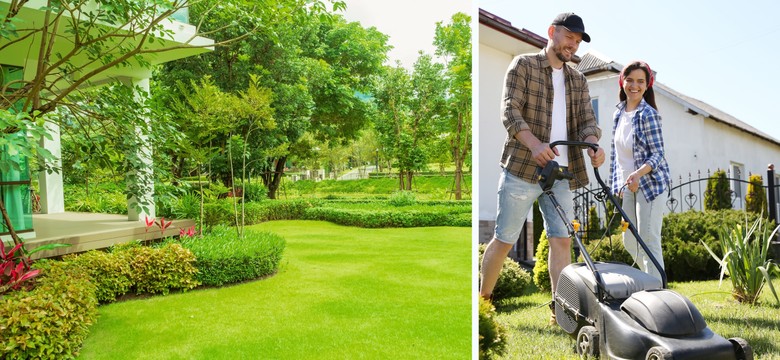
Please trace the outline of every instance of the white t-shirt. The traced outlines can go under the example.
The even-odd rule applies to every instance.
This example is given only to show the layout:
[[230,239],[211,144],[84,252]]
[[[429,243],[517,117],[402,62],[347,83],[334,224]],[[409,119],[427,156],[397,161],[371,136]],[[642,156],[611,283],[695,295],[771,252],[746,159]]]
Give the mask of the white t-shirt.
[[[552,80],[554,91],[554,95],[552,111],[552,122],[550,139],[550,143],[557,141],[563,141],[568,140],[567,132],[566,111],[566,100],[565,81],[563,68],[559,69],[552,68]],[[554,160],[561,166],[568,166],[568,146],[558,145],[556,148],[560,154]]]
[[615,144],[616,166],[616,173],[618,176],[617,182],[622,186],[630,174],[636,170],[633,157],[634,131],[632,124],[632,120],[636,112],[636,110],[630,112],[624,111],[621,114],[615,132],[614,140]]

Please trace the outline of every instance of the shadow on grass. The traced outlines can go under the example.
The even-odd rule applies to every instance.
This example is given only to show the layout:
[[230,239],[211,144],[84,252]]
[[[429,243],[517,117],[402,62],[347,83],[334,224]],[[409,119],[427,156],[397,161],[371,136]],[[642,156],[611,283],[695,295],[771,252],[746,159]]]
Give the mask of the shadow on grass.
[[[780,321],[773,320],[754,316],[746,316],[742,318],[738,318],[731,316],[723,316],[715,314],[707,317],[708,323],[715,322],[721,323],[744,329],[746,326],[755,329],[772,329],[776,331],[780,328]],[[780,348],[777,343],[777,339],[771,334],[763,335],[759,333],[753,333],[748,340],[755,353],[768,353],[775,354],[780,353]],[[735,335],[739,337],[744,335]]]

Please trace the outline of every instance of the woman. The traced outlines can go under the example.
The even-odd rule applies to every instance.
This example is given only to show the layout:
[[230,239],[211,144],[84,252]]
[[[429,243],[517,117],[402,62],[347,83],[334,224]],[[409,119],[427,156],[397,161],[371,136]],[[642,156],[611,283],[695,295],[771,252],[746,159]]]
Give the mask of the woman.
[[[671,187],[671,179],[668,164],[664,156],[664,148],[660,116],[657,110],[653,89],[654,75],[648,64],[640,61],[635,61],[626,66],[621,72],[619,81],[620,89],[620,101],[614,114],[613,141],[611,147],[611,191],[623,198],[622,207],[655,258],[663,268],[661,233],[664,201],[660,196]],[[630,231],[625,231],[623,241],[625,247],[642,271],[661,279],[661,275],[638,243]]]

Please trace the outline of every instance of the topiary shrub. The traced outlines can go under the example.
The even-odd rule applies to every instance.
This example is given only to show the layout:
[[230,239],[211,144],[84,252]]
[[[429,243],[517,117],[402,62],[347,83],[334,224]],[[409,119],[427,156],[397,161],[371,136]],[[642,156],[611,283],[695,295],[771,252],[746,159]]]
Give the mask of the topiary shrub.
[[480,297],[479,302],[478,324],[479,328],[479,359],[490,359],[494,357],[500,357],[505,353],[507,344],[506,337],[506,329],[495,319],[496,313],[495,308],[490,302],[485,300]]
[[[531,276],[528,272],[521,268],[518,263],[507,257],[504,261],[495,286],[492,293],[494,301],[508,298],[521,296],[526,287],[531,284]],[[480,244],[479,249],[479,256],[478,263],[481,271],[481,266],[486,246],[485,244]]]
[[718,169],[713,174],[708,180],[704,196],[704,202],[705,210],[713,210],[730,209],[732,208],[731,197],[731,192],[725,171]]
[[539,239],[538,247],[536,248],[535,257],[535,265],[533,269],[533,280],[538,289],[542,291],[551,291],[551,282],[549,274],[548,262],[549,252],[549,241],[546,234],[546,231],[543,230]]
[[88,332],[89,326],[95,322],[97,317],[97,301],[95,295],[96,288],[88,275],[72,269],[64,262],[38,262],[35,267],[42,265],[42,275],[37,278],[35,288],[30,291],[15,291],[0,298],[0,359],[71,359],[76,357]]
[[201,237],[181,238],[181,245],[192,252],[196,258],[195,266],[199,269],[195,279],[203,285],[212,286],[219,286],[257,278],[272,274],[277,271],[285,245],[285,239],[275,234],[265,232],[247,231],[240,238],[235,230],[226,226],[215,226],[208,234]]
[[588,213],[588,222],[586,227],[585,236],[582,241],[588,242],[592,240],[596,240],[600,238],[604,231],[605,230],[601,227],[600,220],[596,206],[590,206]]
[[762,175],[754,174],[749,176],[749,182],[746,197],[746,211],[747,211],[763,215],[764,218],[768,217],[767,198],[766,192],[763,186],[763,180]]
[[98,301],[102,303],[106,303],[115,301],[117,297],[121,296],[129,292],[133,284],[131,277],[131,270],[126,258],[114,254],[93,250],[79,255],[72,254],[64,256],[63,260],[69,264],[69,268],[89,275],[96,286],[96,296]]

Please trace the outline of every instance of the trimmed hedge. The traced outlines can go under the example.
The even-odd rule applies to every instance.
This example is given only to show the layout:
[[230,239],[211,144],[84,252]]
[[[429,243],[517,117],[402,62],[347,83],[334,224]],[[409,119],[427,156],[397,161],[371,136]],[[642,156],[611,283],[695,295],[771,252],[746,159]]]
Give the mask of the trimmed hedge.
[[272,274],[277,270],[286,244],[284,239],[276,234],[265,232],[246,232],[241,239],[235,230],[222,225],[213,228],[209,234],[202,237],[181,238],[181,245],[192,252],[197,259],[194,265],[199,269],[195,279],[204,285],[211,286],[218,286],[253,279]]
[[38,262],[35,267],[45,267],[33,290],[13,292],[0,299],[0,358],[7,359],[47,358],[74,359],[88,333],[89,326],[95,322],[97,317],[97,301],[95,296],[96,288],[87,274],[72,270],[66,262]]
[[718,238],[718,232],[720,228],[725,227],[731,228],[737,224],[745,224],[746,218],[750,225],[757,219],[758,214],[736,210],[728,210],[706,211],[692,211],[668,214],[664,217],[662,231],[662,247],[666,271],[669,281],[711,280],[719,278],[720,269],[718,264],[700,242],[704,242],[718,254],[722,253]]
[[428,212],[413,210],[407,211],[397,210],[359,210],[321,207],[306,209],[303,219],[308,220],[318,220],[327,221],[342,225],[369,228],[400,227],[460,226],[465,227],[471,226],[471,213],[451,214],[436,212]]
[[97,300],[101,303],[113,302],[118,297],[128,293],[133,285],[130,265],[125,256],[121,256],[117,254],[94,250],[78,255],[75,254],[67,255],[62,259],[68,264],[71,271],[84,273],[89,275],[96,287],[96,294]]

